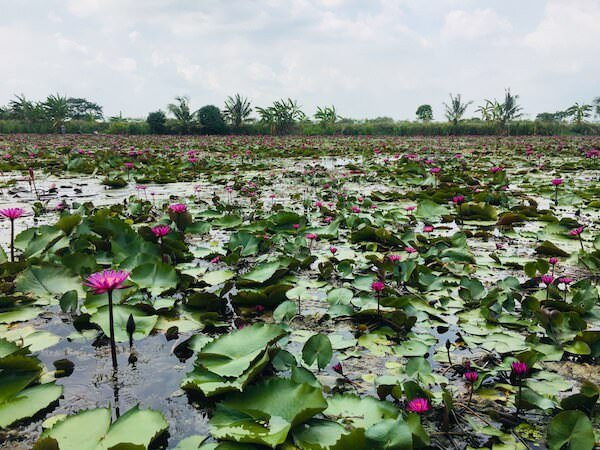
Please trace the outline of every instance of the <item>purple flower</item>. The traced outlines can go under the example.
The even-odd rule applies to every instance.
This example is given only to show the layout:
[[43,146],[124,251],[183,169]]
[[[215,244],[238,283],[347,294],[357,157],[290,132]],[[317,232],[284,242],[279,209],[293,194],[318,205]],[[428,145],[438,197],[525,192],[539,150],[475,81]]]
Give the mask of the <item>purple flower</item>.
[[337,373],[343,376],[343,370],[342,366],[340,362],[339,362],[331,367]]
[[541,278],[542,283],[547,284],[545,285],[550,285],[554,281],[554,277],[551,275],[543,275]]
[[472,384],[473,383],[478,379],[478,373],[475,371],[467,371],[464,375],[465,379],[470,383]]
[[151,230],[156,237],[160,238],[167,235],[170,231],[170,227],[167,225],[158,225],[156,226],[151,228]]
[[522,377],[528,373],[529,369],[526,363],[520,361],[516,361],[511,364],[512,371],[516,374],[515,375],[518,377]]
[[95,294],[99,294],[116,289],[122,289],[124,288],[123,284],[130,274],[129,272],[122,270],[103,270],[103,271],[95,273],[89,276],[84,284],[92,289]]
[[572,236],[578,236],[583,232],[584,228],[585,227],[581,226],[574,229],[570,230],[569,234]]
[[380,280],[376,281],[374,281],[371,285],[372,290],[376,292],[380,292],[384,290],[385,286],[384,282]]
[[549,264],[554,265],[556,265],[559,261],[557,257],[552,257],[550,258],[549,259]]
[[559,178],[556,178],[551,180],[552,185],[557,186],[561,185],[563,183],[563,179]]
[[392,262],[397,262],[401,261],[401,255],[397,254],[390,254],[392,255],[388,255],[388,259]]
[[420,414],[429,411],[430,407],[428,400],[424,398],[417,397],[409,401],[406,408],[408,411]]
[[25,211],[21,208],[8,208],[0,210],[0,214],[9,219],[12,221],[20,217],[24,214]]
[[466,198],[462,195],[457,195],[453,197],[453,203],[459,205],[463,203],[464,203],[465,199]]
[[183,213],[187,211],[187,207],[186,205],[181,203],[176,203],[178,204],[173,204],[169,206],[169,210],[175,213],[179,213],[177,214]]

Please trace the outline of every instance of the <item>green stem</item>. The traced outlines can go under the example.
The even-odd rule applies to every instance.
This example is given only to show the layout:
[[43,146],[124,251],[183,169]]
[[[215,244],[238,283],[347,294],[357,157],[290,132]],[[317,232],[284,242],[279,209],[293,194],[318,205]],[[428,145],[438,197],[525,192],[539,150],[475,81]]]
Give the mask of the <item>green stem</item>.
[[114,328],[113,305],[113,300],[112,296],[113,290],[107,291],[109,303],[109,324],[111,353],[113,369],[117,371],[118,363],[117,364],[116,346],[114,336]]

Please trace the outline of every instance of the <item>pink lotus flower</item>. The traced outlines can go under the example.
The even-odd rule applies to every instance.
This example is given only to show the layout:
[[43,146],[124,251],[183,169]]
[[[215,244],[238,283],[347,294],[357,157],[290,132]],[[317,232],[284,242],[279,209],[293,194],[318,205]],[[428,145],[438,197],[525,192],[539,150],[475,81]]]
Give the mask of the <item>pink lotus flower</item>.
[[330,245],[329,250],[334,256],[337,251],[337,248],[333,246],[331,246]]
[[338,363],[332,366],[333,371],[343,376],[344,376],[343,371],[342,365],[339,361]]
[[360,213],[360,207],[356,206],[352,206],[351,210],[352,210],[353,213]]
[[430,169],[430,173],[435,174],[433,175],[438,174],[441,172],[441,168],[439,167],[434,167]]
[[323,205],[324,204],[320,201],[316,201],[315,204],[315,205],[317,208],[321,208]]
[[333,218],[329,216],[328,216],[323,219],[325,223],[331,223],[333,220]]
[[505,170],[501,167],[496,166],[489,169],[492,174],[495,174],[499,172]]
[[414,205],[410,205],[405,207],[405,210],[411,212],[409,211],[414,211],[416,208],[416,206]]
[[92,274],[89,276],[84,284],[92,289],[96,295],[101,294],[108,291],[112,291],[116,289],[122,289],[124,288],[123,284],[130,274],[129,272],[122,270],[105,270]]
[[465,379],[470,383],[474,383],[478,378],[478,373],[475,371],[467,371],[464,375]]
[[459,205],[463,203],[464,203],[465,199],[466,198],[462,195],[457,195],[453,197],[453,203]]
[[516,361],[511,364],[512,371],[519,377],[522,377],[528,373],[529,369],[526,363],[524,362]]
[[372,282],[371,286],[372,290],[376,292],[380,292],[384,290],[385,286],[384,282],[380,280],[379,280]]
[[426,225],[423,227],[423,231],[427,233],[432,232],[434,229],[434,227],[430,225]]
[[317,238],[317,234],[313,233],[307,233],[306,236],[307,239],[312,240],[316,239]]
[[209,261],[211,262],[209,263],[216,264],[220,262],[220,256],[217,256],[213,258]]
[[296,223],[297,224],[293,224],[293,228],[296,230],[300,228],[300,225]]
[[125,162],[124,165],[127,170],[128,168],[128,170],[133,168],[134,166],[134,164],[130,162]]
[[186,205],[181,203],[176,203],[178,204],[173,204],[169,206],[169,210],[175,213],[179,214],[184,213],[187,211],[187,207]]
[[158,225],[156,226],[151,228],[151,230],[156,237],[159,238],[166,236],[170,231],[170,227],[167,225]]
[[497,250],[500,250],[504,248],[503,244],[501,243],[496,243],[495,245]]
[[556,265],[559,261],[557,257],[552,257],[550,258],[549,259],[549,264],[554,265]]
[[20,208],[8,208],[0,210],[0,214],[5,217],[11,220],[12,221],[20,217],[25,213],[24,209]]
[[563,184],[563,179],[559,178],[556,178],[551,180],[552,185],[557,186]]
[[417,251],[416,249],[410,246],[406,246],[404,250],[408,253],[411,254],[416,253]]
[[541,278],[542,283],[547,284],[545,285],[550,285],[554,281],[554,277],[551,275],[543,275]]
[[401,261],[401,255],[397,254],[390,254],[392,255],[388,255],[388,259],[392,262],[397,262]]
[[569,234],[572,236],[578,236],[583,232],[584,228],[585,227],[581,226],[574,229],[570,230]]
[[430,408],[429,401],[425,398],[418,397],[409,401],[406,408],[408,411],[420,414],[427,412]]

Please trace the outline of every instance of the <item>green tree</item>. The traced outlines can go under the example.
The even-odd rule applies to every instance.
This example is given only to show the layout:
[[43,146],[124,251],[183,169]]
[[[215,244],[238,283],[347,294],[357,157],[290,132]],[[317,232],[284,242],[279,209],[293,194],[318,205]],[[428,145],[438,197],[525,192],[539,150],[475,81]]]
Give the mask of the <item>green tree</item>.
[[42,103],[38,102],[33,102],[27,99],[22,93],[21,95],[15,95],[15,99],[10,101],[8,107],[8,113],[10,118],[20,120],[31,123],[45,120],[46,114]]
[[331,107],[325,106],[322,108],[317,106],[317,110],[313,117],[318,120],[320,125],[323,129],[332,128],[335,124],[338,118],[336,111],[335,106],[332,105]]
[[191,111],[189,103],[189,98],[186,96],[179,96],[175,98],[176,103],[171,103],[167,105],[168,111],[174,116],[178,123],[180,130],[184,133],[189,133],[194,125],[195,123],[195,114]]
[[103,119],[103,108],[99,105],[84,98],[70,98],[66,99],[69,107],[69,114],[71,119],[84,120],[99,120]]
[[461,94],[457,94],[455,97],[450,93],[450,104],[444,103],[445,110],[445,114],[446,118],[456,126],[463,116],[465,112],[468,107],[472,102],[471,101],[464,103],[462,101]]
[[240,96],[241,95],[236,93],[234,97],[229,96],[225,102],[225,107],[223,111],[223,115],[226,121],[231,124],[234,130],[238,130],[241,126],[248,118],[252,111],[251,103],[247,98]]
[[484,105],[480,105],[477,109],[476,112],[480,113],[482,120],[486,121],[490,121],[494,120],[495,113],[497,110],[496,102],[486,99]]
[[264,108],[257,107],[256,109],[259,114],[261,122],[269,126],[271,134],[277,133],[282,134],[289,133],[293,128],[297,121],[301,121],[306,119],[306,115],[301,110],[297,102],[289,98],[275,101],[272,106]]
[[432,108],[431,106],[427,104],[423,104],[418,107],[416,111],[416,115],[418,119],[424,122],[428,122],[432,120],[433,120],[433,113]]
[[163,134],[166,130],[165,123],[166,125],[166,116],[164,112],[160,110],[156,111],[148,114],[146,121],[149,126],[151,134]]
[[61,127],[70,116],[70,110],[68,100],[66,96],[62,96],[59,94],[51,94],[46,99],[43,106],[47,119],[51,122],[54,129],[57,130]]
[[197,111],[197,115],[202,128],[202,132],[209,134],[223,134],[227,131],[227,127],[220,110],[217,106],[211,105],[205,105]]
[[593,108],[592,105],[586,104],[579,104],[577,101],[573,106],[569,107],[565,112],[568,117],[572,117],[574,122],[578,125],[581,125],[584,119],[590,117]]
[[593,99],[595,100],[591,101],[595,108],[595,114],[596,116],[600,116],[600,96],[597,97]]
[[511,94],[510,88],[505,90],[505,96],[504,101],[501,105],[500,112],[500,123],[504,126],[510,121],[518,118],[522,116],[522,107],[517,103],[520,96]]

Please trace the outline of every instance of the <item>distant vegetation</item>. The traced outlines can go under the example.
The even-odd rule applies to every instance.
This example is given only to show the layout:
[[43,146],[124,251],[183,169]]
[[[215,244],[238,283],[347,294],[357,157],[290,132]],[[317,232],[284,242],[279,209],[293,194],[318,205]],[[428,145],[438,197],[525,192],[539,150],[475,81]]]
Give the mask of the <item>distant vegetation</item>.
[[461,94],[450,94],[448,103],[444,103],[443,115],[448,122],[434,122],[434,109],[428,104],[420,105],[416,111],[416,121],[397,121],[388,117],[358,120],[339,116],[334,106],[319,106],[312,116],[305,113],[297,101],[290,98],[277,100],[265,107],[253,106],[249,99],[239,94],[227,98],[222,109],[214,105],[206,105],[196,110],[191,105],[190,97],[178,96],[163,110],[151,111],[145,119],[125,118],[121,116],[105,117],[101,106],[87,99],[69,97],[58,94],[52,94],[42,101],[33,101],[19,94],[5,106],[0,108],[0,133],[48,133],[55,132],[78,133],[139,134],[241,134],[362,135],[521,135],[600,134],[600,123],[588,121],[593,117],[600,117],[600,97],[596,97],[590,104],[577,102],[563,111],[539,113],[534,120],[523,120],[519,97],[506,88],[503,100],[487,99],[473,111],[479,116],[467,118],[468,110],[473,101],[464,100]]

